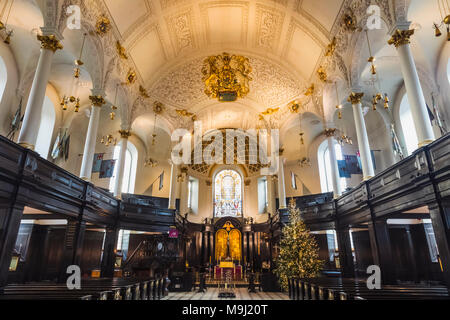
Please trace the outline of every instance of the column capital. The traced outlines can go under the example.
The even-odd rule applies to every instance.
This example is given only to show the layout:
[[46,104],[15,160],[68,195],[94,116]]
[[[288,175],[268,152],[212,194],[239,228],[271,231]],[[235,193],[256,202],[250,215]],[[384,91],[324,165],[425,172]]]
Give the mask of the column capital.
[[37,38],[41,43],[41,48],[55,52],[58,50],[62,50],[63,46],[60,42],[55,35],[39,35],[38,33]]
[[410,37],[415,34],[414,33],[414,29],[408,30],[403,30],[397,29],[393,34],[391,38],[388,40],[388,44],[391,45],[395,45],[396,48],[408,44],[410,44]]
[[93,96],[89,96],[89,98],[93,105],[97,107],[102,107],[106,102],[102,96],[100,95],[91,95]]
[[132,134],[130,130],[119,130],[119,135],[120,133],[121,138],[127,138],[125,139],[129,138]]
[[352,92],[348,98],[348,102],[349,102],[353,105],[360,104],[362,99],[364,95],[364,93],[358,93]]
[[332,137],[334,137],[335,134],[337,129],[335,128],[326,128],[324,132],[324,135],[329,138]]

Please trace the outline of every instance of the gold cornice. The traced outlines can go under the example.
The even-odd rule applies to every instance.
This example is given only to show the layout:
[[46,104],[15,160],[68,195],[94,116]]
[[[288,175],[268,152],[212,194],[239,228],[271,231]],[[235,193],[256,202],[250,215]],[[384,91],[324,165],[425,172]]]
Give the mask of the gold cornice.
[[414,34],[414,30],[401,30],[397,29],[392,36],[388,41],[388,45],[393,45],[397,48],[403,45],[410,44],[410,37]]
[[335,134],[337,129],[335,128],[327,128],[326,130],[325,128],[324,135],[327,137],[333,137]]
[[95,96],[90,96],[89,98],[92,103],[92,105],[99,107],[103,106],[106,103],[103,97],[99,95]]
[[57,38],[53,35],[37,35],[37,39],[41,42],[41,48],[44,49],[51,50],[54,52],[56,52],[58,50],[62,50],[63,48],[63,46]]
[[352,105],[355,105],[361,103],[361,101],[364,95],[364,93],[358,93],[352,92],[349,97],[348,100]]

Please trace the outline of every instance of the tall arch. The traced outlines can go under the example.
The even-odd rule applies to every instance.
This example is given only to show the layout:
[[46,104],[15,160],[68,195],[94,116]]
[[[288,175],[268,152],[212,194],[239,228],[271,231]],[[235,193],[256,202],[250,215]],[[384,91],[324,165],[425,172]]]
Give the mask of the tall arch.
[[224,217],[228,216],[241,217],[243,216],[243,179],[241,174],[236,170],[229,168],[224,168],[216,173],[214,176],[214,217]]
[[50,98],[46,95],[45,97],[41,114],[41,118],[40,125],[36,141],[35,151],[43,158],[47,159],[50,148],[54,128],[56,119],[55,107],[53,103]]

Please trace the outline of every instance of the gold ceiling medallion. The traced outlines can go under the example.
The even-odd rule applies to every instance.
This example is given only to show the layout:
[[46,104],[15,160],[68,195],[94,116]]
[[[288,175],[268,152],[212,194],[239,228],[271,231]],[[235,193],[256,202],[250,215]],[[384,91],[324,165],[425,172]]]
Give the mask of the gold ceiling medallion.
[[128,55],[126,53],[126,49],[121,45],[120,41],[117,41],[116,44],[117,54],[118,52],[119,57],[126,60],[128,59]]
[[344,15],[343,20],[343,25],[347,31],[351,32],[358,31],[361,29],[357,27],[357,19],[355,15],[351,9],[348,9],[347,13]]
[[139,87],[139,92],[142,97],[148,99],[146,98],[150,98],[149,94],[148,93],[145,88],[141,85]]
[[96,24],[96,33],[103,37],[105,35],[110,31],[111,27],[111,23],[109,19],[105,16],[103,15],[99,17]]
[[129,85],[131,85],[135,83],[137,78],[136,72],[134,70],[130,69],[127,74],[126,80],[126,84]]
[[228,102],[235,101],[239,98],[245,97],[249,92],[249,83],[252,79],[250,76],[252,69],[249,63],[249,59],[243,56],[231,55],[227,53],[223,53],[222,55],[212,56],[205,59],[202,69],[203,76],[202,80],[205,84],[205,94],[211,98],[217,99],[222,102]]
[[299,102],[298,101],[294,101],[289,104],[289,110],[293,113],[297,113],[299,112],[301,107]]

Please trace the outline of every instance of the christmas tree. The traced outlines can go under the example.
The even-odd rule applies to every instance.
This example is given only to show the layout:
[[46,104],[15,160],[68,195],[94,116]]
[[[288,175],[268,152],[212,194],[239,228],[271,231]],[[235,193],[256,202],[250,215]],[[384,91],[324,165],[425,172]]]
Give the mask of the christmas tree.
[[318,246],[314,238],[310,233],[300,216],[300,211],[296,206],[294,199],[291,199],[289,206],[289,223],[283,229],[282,238],[280,242],[280,249],[278,257],[276,259],[276,264],[275,273],[278,277],[281,285],[283,289],[287,289],[288,285],[288,279],[295,278],[313,278],[318,276],[323,266],[323,261],[319,260],[318,250]]

